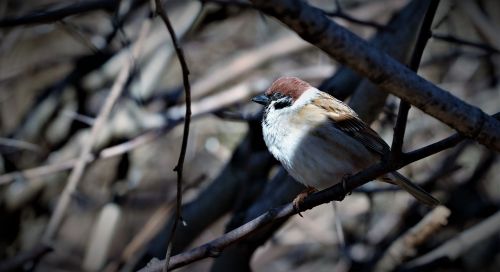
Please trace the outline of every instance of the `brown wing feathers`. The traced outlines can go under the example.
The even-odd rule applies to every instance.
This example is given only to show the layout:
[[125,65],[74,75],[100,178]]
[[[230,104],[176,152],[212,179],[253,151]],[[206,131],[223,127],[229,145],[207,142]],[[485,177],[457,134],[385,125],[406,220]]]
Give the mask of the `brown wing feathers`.
[[378,134],[374,131],[360,119],[357,116],[355,112],[342,102],[331,96],[324,95],[316,99],[315,104],[327,110],[329,119],[335,127],[352,137],[361,143],[367,148],[380,155],[387,153],[390,149],[383,139],[380,138]]

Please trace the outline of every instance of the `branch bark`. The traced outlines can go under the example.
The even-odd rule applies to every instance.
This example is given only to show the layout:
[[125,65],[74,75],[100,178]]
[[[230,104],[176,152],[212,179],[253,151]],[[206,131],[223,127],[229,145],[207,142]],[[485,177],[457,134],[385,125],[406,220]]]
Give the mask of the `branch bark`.
[[13,27],[21,25],[42,24],[47,23],[51,23],[60,20],[72,15],[98,10],[113,10],[117,8],[120,1],[116,0],[108,0],[104,1],[100,0],[91,0],[93,1],[88,1],[73,3],[57,8],[52,9],[54,10],[36,12],[36,11],[26,15],[17,17],[10,17],[4,18],[0,20],[0,28],[9,27]]
[[170,240],[169,239],[166,255],[166,260],[164,268],[164,272],[168,271],[168,267],[172,246],[171,241],[174,236],[178,222],[183,220],[181,215],[182,203],[182,189],[183,169],[187,146],[191,117],[191,87],[189,81],[189,70],[184,55],[184,53],[178,42],[177,36],[173,28],[169,18],[163,7],[161,0],[155,0],[156,9],[156,13],[160,16],[164,23],[172,40],[176,54],[180,63],[185,94],[185,111],[183,135],[180,154],[179,156],[177,165],[174,169],[177,173],[177,182],[176,205],[176,214]]
[[73,169],[72,170],[61,196],[51,217],[48,225],[42,239],[45,244],[50,245],[62,222],[67,209],[70,203],[72,195],[76,189],[81,179],[88,161],[88,158],[91,154],[93,145],[111,113],[113,106],[120,96],[132,71],[133,65],[133,60],[138,57],[141,50],[144,37],[150,28],[150,21],[145,21],[140,31],[138,42],[133,49],[132,54],[133,59],[125,63],[110,91],[109,95],[106,99],[105,103],[99,113],[88,137],[82,147],[82,149]]

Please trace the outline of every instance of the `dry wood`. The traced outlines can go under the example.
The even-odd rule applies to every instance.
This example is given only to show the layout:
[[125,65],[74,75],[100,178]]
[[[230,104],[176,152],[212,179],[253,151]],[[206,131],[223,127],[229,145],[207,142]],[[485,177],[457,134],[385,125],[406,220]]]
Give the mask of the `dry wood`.
[[[96,119],[89,136],[83,146],[77,161],[68,179],[68,181],[53,213],[43,237],[43,242],[47,244],[51,244],[56,234],[63,219],[71,199],[71,196],[76,189],[82,176],[94,143],[98,136],[100,131],[105,124],[111,112],[112,107],[118,99],[132,70],[133,64],[133,59],[137,58],[141,49],[142,43],[140,42],[135,45],[133,51],[132,59],[125,63],[116,80],[112,87],[109,95]],[[149,31],[150,21],[146,19],[141,29],[138,39],[140,41],[144,39],[145,34]]]
[[447,223],[447,219],[451,212],[449,209],[443,206],[438,206],[429,213],[417,224],[395,241],[392,244],[387,250],[384,255],[377,264],[374,271],[379,272],[388,271],[392,271],[407,259],[414,256],[419,245],[423,244],[426,241]]

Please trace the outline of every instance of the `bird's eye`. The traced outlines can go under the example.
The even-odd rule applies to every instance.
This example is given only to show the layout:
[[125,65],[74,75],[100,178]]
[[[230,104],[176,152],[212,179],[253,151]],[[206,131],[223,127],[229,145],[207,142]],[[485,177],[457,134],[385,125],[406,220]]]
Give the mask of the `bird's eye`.
[[287,97],[277,100],[274,104],[274,107],[277,111],[277,109],[281,109],[292,105],[292,101],[291,98]]
[[273,95],[272,93],[271,100],[275,101],[279,99],[284,97],[284,95],[279,92],[275,92]]

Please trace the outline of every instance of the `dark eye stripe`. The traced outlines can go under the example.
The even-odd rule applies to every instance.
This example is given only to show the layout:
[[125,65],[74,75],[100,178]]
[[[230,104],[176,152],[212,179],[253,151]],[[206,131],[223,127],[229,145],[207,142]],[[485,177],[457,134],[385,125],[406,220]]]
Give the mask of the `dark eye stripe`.
[[274,108],[277,109],[281,109],[292,105],[292,99],[289,97],[285,97],[278,100],[274,103]]

